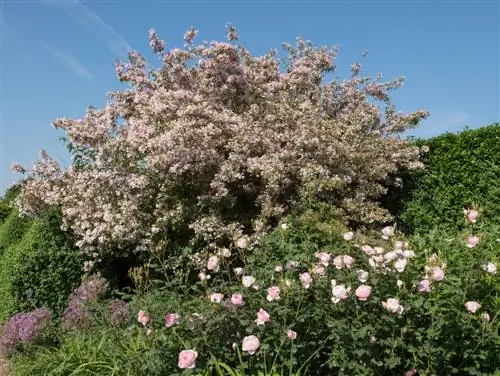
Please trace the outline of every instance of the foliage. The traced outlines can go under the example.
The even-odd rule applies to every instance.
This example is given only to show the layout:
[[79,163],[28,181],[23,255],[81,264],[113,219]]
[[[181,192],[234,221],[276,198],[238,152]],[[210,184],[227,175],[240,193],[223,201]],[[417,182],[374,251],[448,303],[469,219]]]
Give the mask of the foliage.
[[[428,113],[420,110],[410,114],[397,113],[388,93],[402,84],[402,79],[384,82],[360,76],[361,64],[352,64],[352,78],[323,83],[324,76],[335,71],[336,49],[316,48],[311,42],[298,39],[296,47],[286,44],[287,58],[280,60],[274,50],[260,57],[252,57],[246,48],[235,43],[238,38],[235,28],[228,25],[228,43],[216,42],[193,45],[197,30],[190,30],[185,36],[185,49],[166,50],[154,31],[150,31],[150,45],[162,60],[161,69],[150,68],[141,54],[131,51],[128,63],[116,63],[118,79],[131,85],[130,89],[113,93],[107,106],[101,110],[90,107],[82,120],[59,119],[53,124],[66,132],[66,141],[75,161],[69,170],[61,171],[59,165],[43,151],[29,175],[17,203],[24,214],[34,214],[47,205],[61,205],[65,225],[78,235],[78,245],[90,253],[128,252],[132,249],[144,250],[162,238],[175,243],[199,242],[206,252],[228,245],[245,234],[259,233],[264,226],[311,197],[329,204],[332,212],[352,223],[369,223],[389,219],[388,214],[375,200],[386,191],[384,185],[398,184],[399,180],[390,176],[402,168],[419,169],[419,149],[397,138],[398,134],[416,125]],[[23,166],[15,165],[16,171],[25,172]]]
[[2,256],[8,247],[16,244],[23,236],[32,223],[30,219],[24,217],[20,217],[18,210],[10,210],[10,212],[0,226],[0,257]]
[[500,124],[496,123],[479,129],[467,130],[457,134],[448,133],[428,140],[417,140],[416,144],[421,147],[426,144],[430,151],[421,159],[425,166],[425,171],[407,173],[404,179],[405,183],[403,189],[393,189],[385,199],[384,205],[390,208],[402,227],[409,233],[424,233],[438,226],[452,231],[465,229],[466,224],[460,211],[465,207],[475,207],[479,209],[483,222],[500,223]]
[[46,307],[52,310],[56,316],[60,315],[66,304],[68,296],[80,281],[83,274],[83,258],[72,245],[72,236],[60,230],[61,219],[58,211],[54,210],[45,213],[39,218],[35,220],[20,242],[12,246],[2,260],[2,269],[1,274],[3,282],[2,290],[4,297],[12,303],[4,313],[3,320],[7,314],[29,310],[35,307]]

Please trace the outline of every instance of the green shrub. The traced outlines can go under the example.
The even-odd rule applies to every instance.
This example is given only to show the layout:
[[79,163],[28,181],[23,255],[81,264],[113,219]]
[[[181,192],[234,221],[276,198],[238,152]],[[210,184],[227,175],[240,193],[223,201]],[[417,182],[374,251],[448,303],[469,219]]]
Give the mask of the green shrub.
[[34,307],[46,307],[54,311],[56,316],[62,312],[66,305],[68,296],[80,281],[82,274],[83,257],[72,245],[72,240],[70,236],[60,230],[60,217],[57,212],[52,211],[35,220],[20,242],[10,247],[1,261],[0,276],[3,281],[2,289],[4,297],[10,301],[9,305],[3,309],[1,319],[5,319],[10,313],[30,310]]
[[406,182],[403,190],[390,190],[389,195],[385,197],[384,206],[390,208],[404,230],[411,233],[424,233],[436,227],[452,230],[460,230],[465,228],[466,222],[462,213],[463,208],[475,208],[479,210],[484,223],[500,223],[500,124],[496,123],[485,127],[473,130],[466,130],[458,134],[449,133],[427,140],[416,140],[418,146],[428,145],[430,151],[422,157],[422,161],[426,167],[425,171],[408,173],[404,178]]
[[7,217],[5,219],[0,226],[0,257],[6,250],[10,246],[15,244],[22,238],[26,231],[30,227],[32,220],[19,216],[19,212],[16,210],[11,210]]

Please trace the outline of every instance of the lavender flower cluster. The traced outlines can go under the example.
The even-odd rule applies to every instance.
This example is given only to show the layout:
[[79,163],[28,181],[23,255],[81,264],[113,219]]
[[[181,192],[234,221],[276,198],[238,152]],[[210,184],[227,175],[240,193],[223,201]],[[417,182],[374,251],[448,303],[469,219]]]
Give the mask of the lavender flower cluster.
[[31,344],[36,342],[42,330],[49,323],[52,316],[52,312],[45,308],[39,308],[33,311],[25,313],[26,312],[19,313],[11,317],[6,323],[3,328],[3,332],[0,341],[0,348],[2,352],[8,354],[13,352],[22,344]]

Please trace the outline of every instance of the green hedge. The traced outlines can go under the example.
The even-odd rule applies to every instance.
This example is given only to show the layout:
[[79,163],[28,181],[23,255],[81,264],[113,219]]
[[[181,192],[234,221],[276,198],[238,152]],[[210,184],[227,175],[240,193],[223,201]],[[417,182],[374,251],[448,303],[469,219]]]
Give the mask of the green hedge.
[[[15,209],[12,209],[7,216],[0,226],[0,256],[4,253],[9,246],[13,245],[19,241],[23,236],[32,223],[32,220],[19,216],[19,212]],[[2,201],[3,205],[6,203]]]
[[402,190],[390,190],[383,202],[396,217],[401,228],[408,233],[423,233],[437,227],[454,231],[463,229],[466,224],[462,209],[470,207],[479,208],[482,223],[500,223],[500,122],[477,129],[464,131],[457,134],[448,133],[427,140],[419,139],[415,141],[418,146],[427,145],[430,151],[422,157],[426,168],[424,172],[407,174],[403,176],[405,184]]
[[52,310],[57,315],[63,311],[67,303],[68,296],[81,280],[83,261],[81,254],[73,246],[72,240],[70,235],[60,230],[61,219],[57,211],[52,211],[35,220],[19,242],[10,246],[0,260],[0,299],[6,303],[0,309],[0,321],[6,320],[13,312],[28,311],[36,307],[46,307]]

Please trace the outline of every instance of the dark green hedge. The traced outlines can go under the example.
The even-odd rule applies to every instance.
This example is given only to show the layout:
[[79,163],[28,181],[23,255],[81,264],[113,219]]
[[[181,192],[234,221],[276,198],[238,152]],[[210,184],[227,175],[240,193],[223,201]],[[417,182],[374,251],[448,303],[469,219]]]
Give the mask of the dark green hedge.
[[399,226],[407,233],[423,233],[437,227],[454,231],[463,229],[466,224],[463,213],[463,208],[474,207],[480,209],[481,223],[500,224],[500,122],[477,129],[464,131],[457,134],[448,133],[427,140],[419,139],[415,141],[418,146],[427,145],[431,151],[422,157],[427,170],[420,173],[407,173],[402,176],[405,182],[403,189],[389,191],[383,202],[397,218]]

